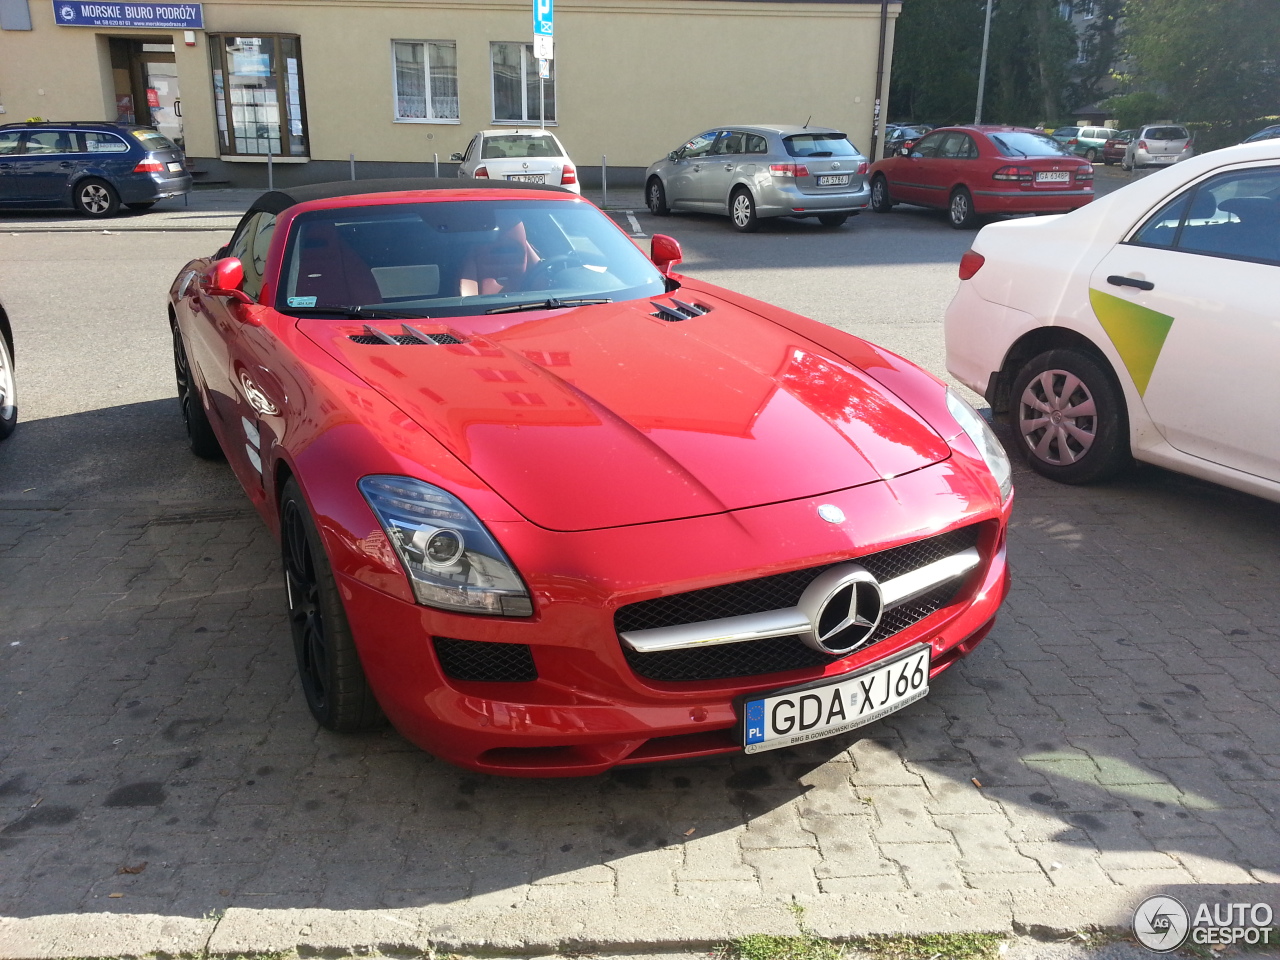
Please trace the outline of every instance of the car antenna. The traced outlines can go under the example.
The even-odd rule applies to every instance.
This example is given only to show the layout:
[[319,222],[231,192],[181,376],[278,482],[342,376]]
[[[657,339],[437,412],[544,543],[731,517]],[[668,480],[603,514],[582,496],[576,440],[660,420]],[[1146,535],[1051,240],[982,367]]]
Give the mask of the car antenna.
[[803,125],[802,129],[807,129],[808,126],[812,118],[811,114],[807,119],[805,124]]

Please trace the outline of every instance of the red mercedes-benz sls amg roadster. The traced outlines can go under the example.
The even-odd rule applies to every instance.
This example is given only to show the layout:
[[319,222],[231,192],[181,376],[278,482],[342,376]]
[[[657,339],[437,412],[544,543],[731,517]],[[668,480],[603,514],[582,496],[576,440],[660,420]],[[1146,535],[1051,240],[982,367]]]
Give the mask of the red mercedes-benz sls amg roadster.
[[979,414],[941,382],[900,358],[836,329],[677,273],[679,244],[657,235],[649,259],[593,204],[558,188],[434,179],[323,184],[264,194],[246,213],[228,246],[183,268],[172,286],[169,312],[181,409],[195,454],[225,457],[280,544],[300,683],[320,725],[351,732],[390,720],[409,740],[456,765],[522,777],[596,774],[613,766],[774,749],[849,731],[927,695],[931,680],[984,638],[1009,587],[1004,548],[1012,485],[1005,453]]

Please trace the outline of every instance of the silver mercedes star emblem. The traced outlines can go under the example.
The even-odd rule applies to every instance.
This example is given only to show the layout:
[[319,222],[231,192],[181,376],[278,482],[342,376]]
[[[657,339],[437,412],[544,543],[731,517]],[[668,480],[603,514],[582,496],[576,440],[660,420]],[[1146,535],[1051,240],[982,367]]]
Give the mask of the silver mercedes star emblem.
[[841,523],[845,521],[846,517],[843,511],[837,506],[833,504],[823,504],[818,507],[817,512],[821,518],[831,523]]
[[799,637],[807,646],[833,656],[844,656],[868,642],[875,633],[883,614],[883,598],[878,582],[868,570],[856,564],[843,564],[824,571],[804,591],[797,606],[807,617],[811,627]]

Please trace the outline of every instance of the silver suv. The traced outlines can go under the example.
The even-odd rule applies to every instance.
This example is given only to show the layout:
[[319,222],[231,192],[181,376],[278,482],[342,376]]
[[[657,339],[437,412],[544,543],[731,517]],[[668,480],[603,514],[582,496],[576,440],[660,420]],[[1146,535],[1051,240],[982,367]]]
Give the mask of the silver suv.
[[870,192],[867,180],[868,161],[841,131],[815,126],[757,125],[716,128],[703,132],[646,169],[645,201],[653,215],[662,216],[680,209],[729,215],[735,228],[746,233],[757,229],[761,218],[786,216],[818,219],[824,226],[837,227],[869,205]]
[[1122,169],[1129,170],[1150,165],[1168,165],[1190,157],[1194,155],[1192,134],[1184,126],[1167,124],[1155,124],[1142,127],[1135,138],[1128,145],[1125,156],[1121,163]]

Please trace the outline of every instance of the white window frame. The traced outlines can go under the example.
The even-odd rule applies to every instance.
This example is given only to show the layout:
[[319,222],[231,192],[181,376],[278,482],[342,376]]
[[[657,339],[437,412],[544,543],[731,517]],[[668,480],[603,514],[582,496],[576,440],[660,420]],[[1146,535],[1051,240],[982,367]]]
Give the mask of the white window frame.
[[425,48],[431,44],[446,44],[454,47],[456,61],[457,43],[452,40],[432,40],[392,38],[390,48],[390,59],[392,90],[393,123],[452,125],[461,125],[460,93],[459,89],[459,116],[455,118],[438,118],[434,117],[416,118],[398,116],[399,98],[396,51],[396,43],[417,44],[424,47],[424,59],[426,106],[428,113],[432,108],[430,61],[429,53]]
[[[523,82],[528,66],[531,56],[532,42],[514,41],[491,41],[489,62],[491,111],[492,125],[520,127],[526,127],[539,124],[539,118],[535,116],[529,117],[528,86]],[[518,45],[521,51],[521,72],[522,108],[527,118],[514,120],[496,118],[496,99],[495,80],[493,68],[493,46],[499,43],[506,43]],[[547,82],[551,87],[552,100],[558,117],[559,108],[557,83],[558,71],[553,70],[553,78]],[[558,125],[557,119],[543,121],[542,127],[553,127]]]

